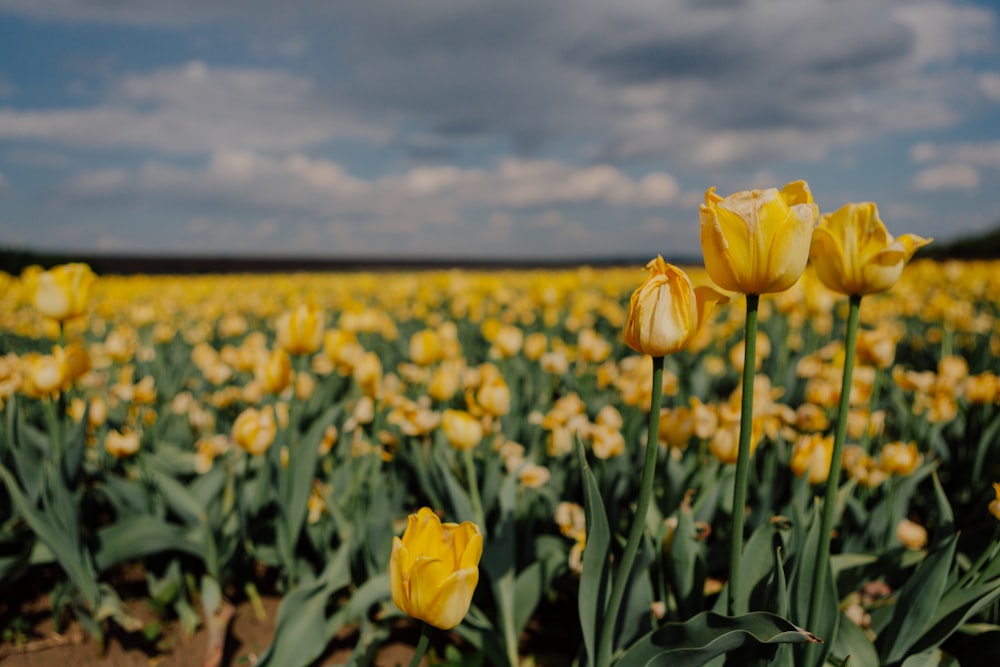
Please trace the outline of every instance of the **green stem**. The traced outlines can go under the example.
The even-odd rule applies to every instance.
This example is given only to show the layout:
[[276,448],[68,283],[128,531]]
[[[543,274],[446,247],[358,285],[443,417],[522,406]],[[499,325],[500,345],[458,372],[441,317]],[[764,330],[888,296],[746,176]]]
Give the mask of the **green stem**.
[[822,509],[820,536],[814,580],[806,627],[812,627],[819,621],[820,609],[823,598],[822,593],[827,585],[826,577],[829,569],[831,534],[840,479],[842,453],[846,436],[847,419],[849,410],[859,317],[861,299],[861,295],[850,295],[849,314],[847,324],[843,377],[833,449]]
[[736,468],[732,513],[732,531],[730,549],[730,564],[728,588],[728,605],[730,615],[747,613],[746,605],[741,592],[741,564],[751,445],[755,367],[756,363],[756,347],[759,295],[747,294],[746,301],[745,348],[742,387],[740,434]]
[[418,667],[426,652],[429,646],[430,638],[430,625],[426,623],[423,623],[420,637],[413,656],[409,664],[409,667]]
[[483,531],[486,531],[485,516],[478,486],[478,482],[473,455],[473,449],[467,449],[463,451],[463,456],[466,472],[467,481],[470,497],[475,515],[474,519]]
[[653,363],[652,393],[648,423],[648,432],[643,469],[641,475],[639,495],[634,516],[620,564],[615,570],[612,590],[598,644],[596,667],[606,667],[611,663],[612,646],[621,605],[645,526],[645,519],[652,496],[657,461],[660,408],[662,400],[662,384],[664,357],[652,357]]

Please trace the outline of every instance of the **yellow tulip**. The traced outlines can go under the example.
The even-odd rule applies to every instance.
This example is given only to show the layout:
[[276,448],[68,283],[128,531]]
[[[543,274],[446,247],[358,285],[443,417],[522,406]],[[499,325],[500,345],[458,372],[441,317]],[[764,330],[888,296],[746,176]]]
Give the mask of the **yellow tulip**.
[[450,630],[462,622],[467,613],[479,579],[478,565],[482,554],[483,540],[479,527],[472,522],[454,523],[443,523],[430,508],[424,507],[410,516],[402,538],[394,537],[389,569],[391,595],[395,604],[408,615],[443,630]]
[[779,189],[741,191],[722,198],[710,188],[700,209],[701,240],[706,268],[712,280],[724,290],[755,295],[784,291],[794,285],[802,274],[808,261],[811,238],[819,213],[806,181],[794,181]]
[[481,442],[483,435],[483,427],[480,421],[467,412],[459,410],[448,409],[442,414],[441,427],[448,441],[454,449],[461,451],[473,449]]
[[276,347],[264,358],[256,370],[256,376],[265,391],[274,394],[280,394],[290,385],[293,376],[290,356],[282,347]]
[[140,437],[138,433],[130,430],[125,430],[122,432],[112,429],[107,434],[105,440],[105,448],[107,452],[116,458],[125,458],[133,455],[140,449]]
[[827,288],[845,295],[862,295],[885,291],[892,287],[900,278],[904,265],[918,249],[932,241],[913,234],[905,234],[895,239],[887,230],[873,202],[847,204],[833,213],[823,215],[813,236],[810,255],[820,279]]
[[724,303],[729,299],[708,286],[694,288],[687,274],[679,268],[665,262],[660,255],[645,266],[651,273],[632,294],[624,334],[625,342],[636,351],[656,357],[668,355],[685,348],[703,326],[715,303]]
[[885,444],[880,452],[880,466],[882,470],[888,473],[904,476],[912,474],[923,462],[923,457],[919,453],[915,442],[904,443],[898,441]]
[[60,348],[54,346],[52,355],[42,355],[34,354],[25,357],[26,364],[23,385],[24,393],[33,398],[54,397],[66,386],[67,369],[64,357]]
[[1000,483],[994,483],[993,488],[996,496],[994,500],[989,503],[988,508],[995,518],[1000,519]]
[[827,481],[833,454],[833,436],[823,436],[814,433],[800,436],[793,448],[790,464],[793,473],[800,478],[807,473],[810,485],[820,484]]
[[324,313],[314,306],[300,305],[296,309],[286,312],[279,318],[276,326],[277,340],[278,344],[288,352],[294,355],[312,354],[317,351],[324,341],[325,325],[325,318]]
[[272,405],[259,411],[253,408],[247,408],[236,419],[232,428],[232,436],[234,441],[249,453],[256,456],[264,454],[270,447],[273,442],[277,432],[277,426]]
[[83,314],[85,310],[90,290],[96,278],[88,265],[81,263],[71,263],[58,266],[33,276],[35,284],[34,305],[40,313],[61,322]]
[[430,366],[439,361],[442,357],[442,347],[440,338],[434,330],[430,329],[424,329],[414,333],[411,337],[409,343],[409,349],[410,359],[416,364],[420,366]]

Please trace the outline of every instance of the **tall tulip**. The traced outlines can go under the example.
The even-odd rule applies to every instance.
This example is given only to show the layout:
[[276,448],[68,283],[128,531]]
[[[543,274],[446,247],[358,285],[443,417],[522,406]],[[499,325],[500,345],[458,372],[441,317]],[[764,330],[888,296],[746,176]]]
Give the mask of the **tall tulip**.
[[812,262],[822,283],[831,290],[846,295],[862,295],[886,291],[898,281],[905,264],[919,248],[932,241],[913,234],[905,234],[895,239],[887,230],[873,202],[848,203],[836,211],[822,216],[813,235],[810,253]]
[[722,288],[730,291],[756,295],[783,291],[795,284],[803,272],[808,260],[810,243],[819,212],[807,183],[800,180],[785,185],[780,191],[775,188],[737,192],[724,198],[709,189],[700,208],[701,240],[706,268],[713,281]]
[[850,410],[849,399],[856,354],[861,299],[864,295],[888,290],[898,281],[904,265],[917,249],[931,241],[909,233],[895,239],[887,231],[874,203],[848,204],[830,214],[823,215],[813,236],[810,253],[818,278],[828,289],[850,296],[845,338],[845,352],[840,401],[821,519],[816,571],[807,623],[813,623],[819,618],[823,587],[829,574],[829,551],[839,484],[844,445],[847,433],[847,420]]
[[423,507],[415,514],[410,515],[402,538],[394,537],[389,566],[390,588],[393,601],[404,613],[440,629],[449,630],[460,624],[468,612],[479,578],[478,566],[482,554],[483,540],[479,527],[474,523],[466,521],[461,524],[445,523],[428,507]]

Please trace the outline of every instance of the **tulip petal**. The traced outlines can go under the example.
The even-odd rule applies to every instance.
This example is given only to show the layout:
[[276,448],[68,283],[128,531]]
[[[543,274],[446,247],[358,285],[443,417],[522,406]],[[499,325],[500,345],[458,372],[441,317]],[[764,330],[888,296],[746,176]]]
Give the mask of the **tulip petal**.
[[412,567],[412,558],[409,552],[398,537],[394,537],[389,566],[390,587],[392,599],[398,608],[410,616],[409,591],[409,573]]
[[729,297],[708,286],[700,286],[694,289],[697,312],[697,323],[691,335],[693,337],[697,332],[701,330],[711,314],[716,304],[728,303]]
[[787,184],[780,190],[780,194],[789,208],[799,204],[811,204],[814,200],[810,189],[806,181],[802,180],[797,180]]
[[452,629],[460,623],[468,612],[479,578],[478,568],[461,569],[453,573],[440,583],[432,600],[423,608],[424,620],[438,628],[444,630]]

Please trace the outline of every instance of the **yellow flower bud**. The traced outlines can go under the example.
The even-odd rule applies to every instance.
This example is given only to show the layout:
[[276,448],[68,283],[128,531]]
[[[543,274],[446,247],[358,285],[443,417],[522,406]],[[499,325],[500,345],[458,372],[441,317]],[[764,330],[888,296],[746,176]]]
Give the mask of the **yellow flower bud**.
[[994,483],[993,488],[996,496],[994,500],[989,503],[988,508],[995,518],[996,517],[1000,521],[1000,483]]
[[887,444],[882,448],[880,456],[880,468],[888,473],[906,476],[912,474],[920,465],[923,461],[923,457],[919,454],[915,443],[892,442]]
[[287,388],[291,382],[292,376],[291,360],[285,349],[278,347],[273,350],[256,370],[256,375],[264,390],[273,394],[279,394]]
[[316,307],[305,305],[299,305],[296,309],[284,313],[278,320],[276,327],[277,343],[290,354],[296,355],[311,354],[317,351],[324,341],[325,314]]
[[796,283],[803,272],[808,261],[811,238],[819,213],[806,181],[794,181],[780,190],[774,188],[736,192],[723,199],[710,188],[700,209],[701,241],[706,268],[712,280],[723,289],[744,294],[760,294],[784,291]]
[[26,357],[27,366],[24,378],[23,390],[29,397],[36,398],[51,397],[57,395],[66,383],[66,366],[64,358],[59,348],[54,348],[54,355],[33,355]]
[[120,432],[116,430],[110,430],[105,439],[105,448],[107,452],[116,458],[125,458],[133,455],[140,449],[140,439],[139,434],[133,431],[127,430]]
[[462,451],[475,448],[481,442],[483,435],[483,427],[480,421],[467,412],[453,409],[444,410],[441,421],[441,427],[446,437],[453,448]]
[[239,415],[233,424],[232,435],[234,441],[252,455],[258,456],[264,454],[270,447],[274,440],[277,430],[277,424],[275,420],[273,406],[268,406],[259,411],[253,408],[248,408]]
[[841,294],[862,295],[885,291],[892,287],[900,278],[904,265],[918,249],[932,241],[909,233],[897,238],[889,234],[873,202],[847,204],[833,213],[823,215],[813,236],[810,254],[818,276],[826,287]]
[[656,357],[664,356],[685,348],[703,326],[715,303],[725,303],[728,298],[709,287],[694,288],[686,273],[677,267],[665,262],[660,255],[645,266],[651,273],[646,279],[632,294],[624,333],[625,343],[636,351]]
[[833,436],[823,437],[817,434],[808,434],[800,437],[796,442],[793,449],[790,466],[795,475],[800,477],[808,473],[809,483],[814,485],[825,482],[828,478],[833,452]]
[[394,603],[406,614],[440,629],[449,630],[461,623],[467,613],[479,579],[478,565],[482,554],[483,539],[480,530],[473,522],[443,523],[430,508],[424,507],[410,516],[402,538],[394,537],[389,567],[390,589]]
[[440,339],[436,332],[430,328],[415,332],[411,337],[409,343],[409,355],[411,360],[416,364],[423,366],[429,366],[439,361],[442,357],[442,347]]
[[896,537],[907,549],[914,550],[920,550],[926,545],[928,537],[927,530],[922,526],[908,519],[903,518],[897,526]]
[[58,266],[32,277],[35,284],[34,305],[41,314],[61,322],[83,314],[85,310],[90,290],[96,278],[88,265],[81,263],[72,263]]

